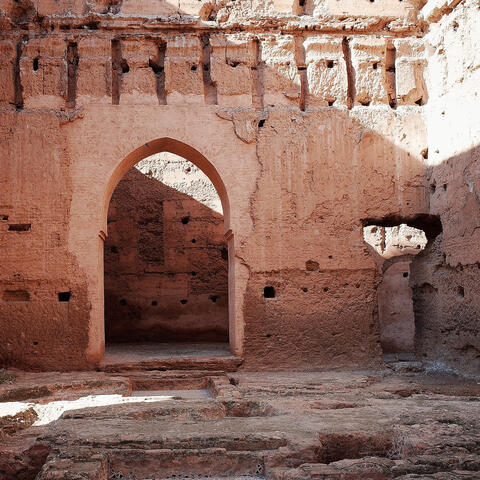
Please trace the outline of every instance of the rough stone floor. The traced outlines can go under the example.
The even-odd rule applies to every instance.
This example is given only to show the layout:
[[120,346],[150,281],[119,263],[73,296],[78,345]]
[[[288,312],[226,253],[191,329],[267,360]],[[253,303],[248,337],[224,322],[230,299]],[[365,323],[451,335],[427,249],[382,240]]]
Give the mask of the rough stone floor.
[[104,364],[113,361],[139,361],[147,359],[164,358],[169,358],[183,356],[187,357],[218,356],[230,356],[229,343],[162,343],[148,342],[150,343],[139,343],[127,344],[123,343],[117,344],[107,344],[104,359]]
[[396,364],[382,371],[333,371],[318,373],[227,373],[210,370],[142,371],[70,373],[43,373],[3,372],[0,377],[0,479],[87,479],[94,480],[194,479],[198,478],[247,479],[261,478],[274,479],[436,479],[441,480],[480,479],[480,385],[477,381],[419,371]]

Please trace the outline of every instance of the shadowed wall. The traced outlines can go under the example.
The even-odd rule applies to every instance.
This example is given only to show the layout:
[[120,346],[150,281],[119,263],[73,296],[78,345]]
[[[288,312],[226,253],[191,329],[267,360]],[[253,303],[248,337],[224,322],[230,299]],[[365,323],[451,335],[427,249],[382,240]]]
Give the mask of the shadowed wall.
[[105,243],[105,329],[107,342],[162,341],[228,341],[227,280],[227,250],[223,238],[223,216],[194,198],[164,184],[157,179],[162,174],[170,178],[178,176],[179,164],[183,167],[183,191],[196,190],[197,196],[215,197],[216,193],[212,184],[199,178],[199,170],[189,162],[174,161],[163,165],[164,169],[154,170],[161,158],[142,164],[148,170],[146,174],[134,167],[124,177],[115,189],[110,205],[108,217],[108,237]]
[[[96,368],[104,353],[104,238],[107,233],[107,262],[131,262],[114,241],[113,222],[107,232],[107,209],[114,186],[134,164],[155,153],[168,151],[189,159],[207,173],[223,201],[229,256],[229,329],[232,352],[244,358],[243,369],[318,369],[349,366],[376,367],[381,361],[377,290],[382,276],[362,236],[366,220],[408,219],[429,214],[440,216],[443,227],[442,252],[449,268],[477,268],[480,229],[476,223],[478,163],[478,51],[474,43],[479,11],[473,0],[439,11],[437,2],[429,1],[421,11],[412,1],[365,2],[308,2],[299,10],[298,0],[239,0],[214,7],[212,2],[124,2],[108,9],[104,1],[0,2],[0,126],[2,130],[0,184],[0,242],[3,257],[0,272],[0,364],[22,368],[58,370]],[[194,270],[177,260],[178,272],[167,265],[175,237],[168,229],[174,225],[187,231],[198,223],[181,224],[182,206],[172,217],[165,201],[153,210],[134,209],[127,199],[120,213],[131,210],[136,223],[122,227],[122,233],[141,222],[135,249],[135,270],[126,271],[124,293],[105,306],[133,316],[137,307],[144,313],[121,332],[129,340],[143,331],[150,340],[162,306],[160,279]],[[474,303],[479,282],[464,283],[461,272],[455,280],[455,307],[448,319],[453,329],[445,333],[443,316],[430,328],[417,328],[433,348],[416,350],[423,358],[453,362],[471,368],[478,359]],[[193,307],[194,301],[183,296],[188,286],[172,286],[175,315]],[[442,307],[427,290],[425,311],[416,320],[419,327]],[[133,289],[127,282],[139,275],[159,278],[154,288],[143,284]],[[180,241],[185,255],[202,244],[186,234]],[[164,236],[160,251],[144,249],[159,232]],[[169,324],[178,335],[185,315],[171,316]],[[434,281],[420,278],[413,267],[411,289]],[[121,317],[107,310],[107,328],[120,325]],[[203,299],[213,309],[221,304],[208,298],[216,293],[209,288]],[[457,332],[467,340],[456,345]],[[187,285],[201,278],[190,276]]]
[[478,6],[473,2],[461,2],[451,14],[445,16],[431,28],[427,37],[432,53],[429,63],[428,79],[431,101],[427,123],[429,141],[428,170],[430,212],[440,217],[442,230],[413,262],[411,281],[416,328],[416,351],[418,358],[428,363],[435,369],[451,369],[476,375],[480,372],[480,299],[478,286],[480,281],[480,189],[479,180],[480,158],[480,134],[478,108],[480,93],[480,31]]

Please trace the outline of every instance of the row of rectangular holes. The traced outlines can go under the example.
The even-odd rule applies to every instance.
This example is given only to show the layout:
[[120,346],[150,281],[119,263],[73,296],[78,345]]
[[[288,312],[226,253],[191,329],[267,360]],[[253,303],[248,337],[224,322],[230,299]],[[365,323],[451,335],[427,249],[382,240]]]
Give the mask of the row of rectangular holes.
[[[120,39],[113,39],[112,44],[112,104],[120,104],[121,76],[130,71],[127,60],[123,58]],[[70,42],[67,47],[68,78],[67,93],[67,107],[75,108],[77,83],[77,73],[79,62],[78,50],[76,42]],[[210,76],[210,63],[211,47],[208,35],[202,35],[202,54],[203,78],[206,90],[206,97],[207,103],[217,104],[216,87]],[[158,46],[158,54],[155,60],[149,58],[149,64],[157,78],[157,94],[160,104],[166,104],[164,67],[166,46],[166,42],[160,42]],[[387,49],[386,62],[386,72],[393,75],[388,87],[389,104],[392,108],[396,108],[395,65],[396,50],[391,44]],[[18,100],[17,108],[23,108],[23,102],[21,84],[18,78],[17,96]],[[33,70],[38,72],[39,64],[39,56],[33,59]],[[349,109],[353,104],[353,95],[352,84],[349,88],[350,92]],[[359,103],[364,106],[370,106],[371,99],[362,99]],[[325,60],[328,68],[333,68],[336,63],[332,60]],[[327,103],[330,107],[334,105],[336,99],[330,98]],[[423,97],[414,102],[419,105],[424,105]],[[372,64],[374,70],[378,69],[378,61]],[[305,70],[307,66],[299,66],[298,71]],[[348,71],[348,66],[349,59],[346,58],[347,66],[347,76],[351,76]],[[190,70],[197,70],[197,66],[193,65]],[[304,7],[305,2],[300,1],[300,6]],[[347,41],[346,50],[350,50]],[[305,110],[305,105],[300,109]]]

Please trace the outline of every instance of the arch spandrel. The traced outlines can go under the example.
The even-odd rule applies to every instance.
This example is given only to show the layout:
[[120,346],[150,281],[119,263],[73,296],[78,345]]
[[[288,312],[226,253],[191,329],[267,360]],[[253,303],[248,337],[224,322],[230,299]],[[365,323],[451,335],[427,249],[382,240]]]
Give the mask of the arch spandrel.
[[168,137],[164,137],[147,142],[126,156],[115,168],[108,182],[105,193],[102,216],[103,234],[107,234],[107,219],[108,209],[111,197],[116,186],[129,169],[145,158],[158,153],[167,152],[180,156],[191,162],[203,171],[212,182],[221,200],[224,218],[225,232],[230,231],[230,210],[229,201],[225,185],[214,165],[202,154],[199,151],[185,143]]

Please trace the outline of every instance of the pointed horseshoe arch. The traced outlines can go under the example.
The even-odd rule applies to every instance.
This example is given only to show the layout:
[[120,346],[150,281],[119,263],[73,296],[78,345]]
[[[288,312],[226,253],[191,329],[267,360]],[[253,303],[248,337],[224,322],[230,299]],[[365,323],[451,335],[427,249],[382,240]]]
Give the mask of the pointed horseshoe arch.
[[230,206],[226,188],[219,174],[214,166],[202,154],[192,147],[180,141],[170,138],[161,138],[146,143],[132,152],[117,166],[109,180],[106,190],[103,204],[102,221],[104,234],[107,234],[107,218],[109,205],[114,189],[123,177],[132,167],[145,158],[158,153],[167,152],[180,156],[191,162],[203,171],[212,182],[221,200],[224,218],[225,232],[229,232],[230,228]]
[[[102,217],[102,229],[99,236],[104,240],[108,234],[107,225],[107,217],[111,198],[116,187],[125,174],[135,165],[142,160],[152,155],[164,152],[168,152],[179,156],[191,162],[205,173],[214,186],[220,198],[222,206],[224,219],[225,240],[228,246],[228,304],[229,334],[230,338],[229,345],[232,353],[241,354],[242,347],[236,334],[235,295],[235,288],[234,235],[230,228],[230,203],[225,185],[214,165],[202,154],[194,148],[180,141],[166,137],[149,141],[129,154],[117,165],[107,183],[104,195]],[[103,268],[102,270],[102,295],[103,293]]]

